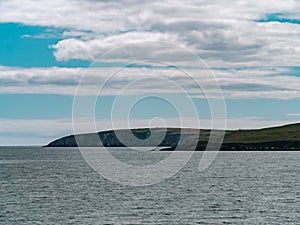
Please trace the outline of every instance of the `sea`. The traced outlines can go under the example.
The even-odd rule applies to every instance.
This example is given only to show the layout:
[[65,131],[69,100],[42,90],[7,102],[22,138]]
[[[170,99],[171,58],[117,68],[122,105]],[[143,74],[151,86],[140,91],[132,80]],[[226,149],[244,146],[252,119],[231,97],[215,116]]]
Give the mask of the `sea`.
[[[300,224],[300,152],[220,152],[209,167],[203,171],[198,170],[202,152],[195,152],[191,159],[179,172],[167,179],[156,184],[138,187],[116,183],[95,172],[84,159],[77,148],[8,147],[0,147],[0,224],[6,225],[13,224],[19,225],[34,224],[171,224]],[[125,162],[137,165],[156,163],[161,159],[167,158],[170,152],[150,151],[142,151],[134,153],[132,150],[115,148],[110,151],[114,157]]]

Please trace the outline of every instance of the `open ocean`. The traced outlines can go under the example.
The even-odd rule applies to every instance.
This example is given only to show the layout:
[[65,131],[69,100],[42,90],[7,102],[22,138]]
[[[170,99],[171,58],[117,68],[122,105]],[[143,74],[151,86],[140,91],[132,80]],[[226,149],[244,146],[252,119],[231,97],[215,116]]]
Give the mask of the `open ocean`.
[[[156,185],[141,187],[124,186],[107,180],[92,170],[82,157],[78,149],[74,148],[9,147],[0,147],[0,224],[6,225],[11,224],[21,225],[26,224],[148,224],[300,224],[300,152],[219,152],[215,160],[207,170],[199,173],[198,166],[202,152],[196,152],[189,163],[176,175]],[[113,153],[116,158],[135,164],[146,162],[151,164],[171,153],[154,151],[141,154],[114,148]]]

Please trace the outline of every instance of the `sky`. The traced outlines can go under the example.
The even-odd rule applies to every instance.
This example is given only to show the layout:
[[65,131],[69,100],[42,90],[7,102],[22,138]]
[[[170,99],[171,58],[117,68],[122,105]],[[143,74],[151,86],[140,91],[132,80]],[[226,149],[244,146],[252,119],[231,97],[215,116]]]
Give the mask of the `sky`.
[[[229,5],[227,0],[148,1],[126,0],[121,1],[73,0],[55,0],[51,1],[37,0],[0,0],[0,145],[43,145],[56,138],[73,133],[74,114],[82,127],[82,132],[92,132],[91,127],[86,124],[86,120],[92,118],[95,125],[94,129],[99,131],[115,128],[150,126],[181,126],[180,119],[184,118],[187,126],[203,128],[209,128],[212,120],[226,120],[226,128],[231,129],[259,128],[300,122],[300,2],[295,0],[279,0],[275,1],[263,0],[243,0],[231,1]],[[212,114],[211,101],[222,102],[226,107],[226,114],[216,115]],[[192,115],[186,111],[189,100],[197,113]],[[74,112],[74,102],[80,98],[80,112]],[[134,101],[129,111],[124,110]]]

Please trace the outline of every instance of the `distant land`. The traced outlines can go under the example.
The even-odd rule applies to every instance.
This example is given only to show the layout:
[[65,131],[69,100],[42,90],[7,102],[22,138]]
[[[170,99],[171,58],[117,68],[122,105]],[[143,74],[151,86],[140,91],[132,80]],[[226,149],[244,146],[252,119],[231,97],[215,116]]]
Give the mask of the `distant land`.
[[[162,151],[183,150],[191,150],[202,151],[206,148],[210,135],[217,137],[223,131],[215,130],[180,128],[150,128],[141,128],[139,129],[131,129],[102,131],[98,133],[78,134],[76,136],[72,135],[55,140],[44,147],[77,147],[78,145],[84,147],[98,147],[102,146],[109,147],[126,147],[118,140],[116,133],[117,131],[119,137],[125,138],[133,134],[136,138],[129,139],[126,145],[128,147],[149,147],[154,146],[167,147],[162,149]],[[226,130],[223,143],[222,144],[220,150],[225,151],[261,151],[296,150],[300,150],[300,123],[294,124],[268,128],[245,130]],[[195,144],[189,147],[190,143],[197,143],[195,149]],[[151,136],[155,138],[147,138]],[[156,144],[158,140],[160,144]]]

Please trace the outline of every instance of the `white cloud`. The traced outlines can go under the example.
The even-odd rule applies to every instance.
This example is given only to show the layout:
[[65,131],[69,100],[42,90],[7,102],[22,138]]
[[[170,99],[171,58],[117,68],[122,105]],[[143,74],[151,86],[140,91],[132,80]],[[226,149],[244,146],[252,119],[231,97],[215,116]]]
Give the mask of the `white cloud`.
[[[79,95],[97,95],[101,88],[101,95],[118,95],[125,88],[121,95],[142,94],[153,94],[176,93],[182,92],[179,87],[196,98],[199,97],[203,98],[203,89],[209,97],[219,98],[216,81],[219,83],[225,98],[266,98],[285,99],[300,98],[300,77],[285,75],[280,74],[290,74],[289,69],[285,68],[269,69],[271,68],[256,68],[240,70],[233,69],[227,70],[211,70],[215,74],[216,80],[215,81],[209,71],[202,69],[184,69],[189,73],[191,77],[181,71],[174,68],[163,68],[159,67],[155,68],[122,68],[119,72],[117,67],[111,68],[92,68],[88,69],[80,68],[60,68],[56,67],[50,68],[22,68],[0,67],[0,93],[29,93],[74,95],[75,93]],[[80,84],[80,90],[76,93],[77,85]],[[81,82],[81,78],[85,73],[85,79]]]
[[84,73],[85,69],[77,68],[60,68],[56,67],[48,68],[20,68],[8,67],[0,66],[0,84],[1,88],[0,93],[40,93],[63,94],[73,94],[75,90],[74,88],[78,84],[82,74]]
[[[206,22],[192,21],[176,21],[166,24],[156,24],[147,31],[133,31],[125,33],[117,33],[102,37],[95,37],[90,40],[71,38],[63,40],[52,46],[56,50],[54,54],[58,60],[81,59],[95,60],[99,56],[116,47],[130,43],[149,41],[168,41],[186,47],[198,55],[207,62],[209,66],[219,67],[258,66],[291,66],[299,64],[300,43],[299,39],[300,31],[300,25],[274,22],[266,23],[256,23],[252,21],[218,22],[210,21]],[[138,55],[141,50],[147,54],[148,49],[146,44],[143,49],[138,49],[131,54]],[[170,53],[175,56],[170,49]]]
[[[95,60],[103,54],[118,47],[123,44],[130,44],[142,41],[146,43],[134,48],[135,52],[130,52],[131,56],[130,58],[126,58],[121,55],[112,55],[112,58],[108,58],[107,60],[117,60],[128,61],[129,59],[138,58],[140,54],[152,54],[160,50],[152,46],[149,42],[153,41],[170,42],[176,42],[176,36],[168,34],[164,34],[151,32],[130,32],[106,37],[100,40],[96,39],[88,40],[81,40],[73,38],[66,39],[59,42],[55,45],[52,45],[51,48],[55,49],[54,55],[57,59],[62,61],[64,60],[66,61],[70,59]],[[160,58],[155,58],[158,60]]]
[[67,60],[73,58],[90,60],[115,47],[128,43],[149,40],[166,40],[185,46],[201,56],[211,66],[283,66],[298,65],[300,58],[300,25],[296,24],[272,22],[266,23],[257,23],[256,20],[266,17],[267,14],[282,13],[284,17],[293,17],[300,14],[300,2],[293,0],[278,0],[272,3],[268,0],[254,0],[234,1],[229,4],[227,0],[196,1],[195,0],[179,1],[170,0],[164,1],[133,1],[129,0],[121,1],[113,1],[77,0],[73,1],[63,0],[44,1],[40,0],[28,0],[25,5],[22,0],[2,0],[0,4],[0,22],[20,22],[25,24],[58,27],[66,29],[63,35],[65,39],[52,46],[56,50],[55,55],[58,60]]
[[288,113],[287,116],[294,117],[300,117],[300,113]]

